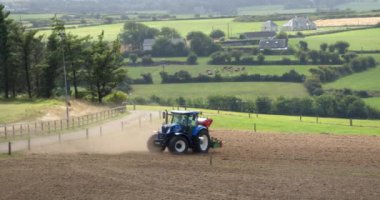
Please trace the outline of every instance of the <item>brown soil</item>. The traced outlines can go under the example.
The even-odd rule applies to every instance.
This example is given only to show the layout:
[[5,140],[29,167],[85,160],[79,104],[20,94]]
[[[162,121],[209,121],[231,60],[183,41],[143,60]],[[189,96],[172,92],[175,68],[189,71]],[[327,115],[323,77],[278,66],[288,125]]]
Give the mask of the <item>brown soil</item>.
[[[127,152],[114,154],[74,153],[45,154],[35,153],[0,161],[0,199],[380,199],[380,137],[312,135],[260,134],[247,132],[215,131],[211,135],[221,138],[225,141],[225,145],[222,149],[213,150],[207,155],[196,155],[191,153],[183,156],[174,156],[167,152],[160,154],[149,154],[142,149],[138,152]],[[212,154],[212,167],[209,163]]]
[[380,17],[366,17],[362,18],[348,18],[334,19],[316,20],[315,22],[318,27],[327,26],[358,26],[375,25],[379,23],[380,23]]

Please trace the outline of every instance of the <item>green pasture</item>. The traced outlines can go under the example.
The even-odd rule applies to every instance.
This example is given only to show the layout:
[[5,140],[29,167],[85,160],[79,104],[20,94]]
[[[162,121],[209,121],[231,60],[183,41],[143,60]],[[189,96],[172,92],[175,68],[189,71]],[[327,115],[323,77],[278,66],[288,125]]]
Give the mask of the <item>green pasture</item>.
[[367,106],[368,105],[379,110],[380,110],[380,97],[374,97],[372,98],[367,98],[363,100],[366,102]]
[[264,15],[283,14],[288,14],[307,13],[312,13],[316,12],[316,9],[314,8],[298,9],[285,9],[283,5],[267,5],[263,6],[252,6],[240,8],[238,10],[238,15]]
[[380,8],[380,2],[376,0],[362,0],[358,1],[354,1],[342,4],[336,7],[339,9],[344,10],[348,9],[356,11],[362,11],[379,10]]
[[[141,22],[147,25],[154,28],[168,27],[175,28],[184,38],[189,32],[196,31],[200,31],[208,34],[215,29],[219,29],[223,31],[227,34],[229,29],[230,36],[237,36],[241,33],[261,30],[262,22],[234,22],[233,19],[235,18],[225,18],[221,19],[204,19],[182,20],[161,21],[157,21]],[[104,30],[105,38],[107,40],[114,40],[119,34],[123,28],[124,23],[118,23],[116,24],[104,25],[84,27],[80,27],[71,29],[67,29],[67,32],[81,36],[85,36],[89,35],[94,38],[101,33],[102,30]],[[50,32],[50,30],[40,31],[40,34],[48,35]],[[281,24],[285,22],[275,22]]]
[[324,85],[323,87],[326,89],[338,89],[347,88],[355,90],[363,90],[376,91],[380,91],[380,67],[376,67],[376,68],[371,69],[364,72],[354,74],[337,80],[337,81],[330,83]]
[[54,106],[60,104],[61,102],[57,100],[42,100],[26,101],[18,100],[10,101],[0,100],[0,124],[3,123],[8,123],[21,121],[25,120],[29,120],[43,115],[42,110],[51,106]]
[[164,84],[142,85],[133,85],[133,91],[131,97],[139,97],[148,98],[154,95],[165,99],[172,98],[177,98],[181,96],[188,99],[203,98],[214,95],[220,95],[233,96],[248,100],[253,100],[259,96],[277,97],[281,96],[290,97],[304,97],[309,95],[301,83],[266,82],[221,82],[219,83],[195,83],[173,84]]
[[[299,116],[269,115],[259,114],[257,118],[256,115],[252,114],[250,119],[248,113],[242,113],[221,111],[219,114],[216,110],[196,109],[202,111],[204,116],[210,117],[215,120],[210,130],[220,129],[225,130],[245,130],[252,131],[253,135],[254,128],[254,124],[256,124],[257,131],[261,133],[282,133],[305,134],[323,134],[346,135],[380,135],[380,120],[353,120],[353,127],[349,126],[349,119],[329,118],[318,118],[318,124],[316,117],[302,117],[302,123],[300,120]],[[172,107],[144,106],[137,106],[137,109],[148,110],[172,110]]]
[[380,28],[375,29],[370,29],[350,31],[345,32],[322,35],[312,36],[300,39],[299,38],[295,39],[290,39],[289,42],[290,45],[294,46],[298,45],[299,41],[302,40],[306,41],[308,44],[310,49],[320,49],[320,44],[324,43],[333,44],[338,41],[346,41],[350,43],[349,49],[354,50],[380,50],[380,38],[379,40],[380,32]]
[[275,65],[247,66],[243,66],[225,65],[227,66],[232,66],[233,71],[228,71],[223,69],[224,65],[165,65],[165,67],[161,66],[149,67],[127,67],[128,75],[132,78],[140,78],[142,73],[151,73],[152,76],[155,83],[160,83],[161,81],[160,72],[164,71],[170,74],[173,74],[181,70],[187,71],[193,76],[197,76],[200,74],[208,75],[208,71],[212,71],[212,77],[217,71],[223,76],[238,76],[243,73],[251,74],[270,75],[281,75],[292,70],[294,70],[301,74],[308,75],[310,74],[309,70],[313,68],[317,68],[317,65]]

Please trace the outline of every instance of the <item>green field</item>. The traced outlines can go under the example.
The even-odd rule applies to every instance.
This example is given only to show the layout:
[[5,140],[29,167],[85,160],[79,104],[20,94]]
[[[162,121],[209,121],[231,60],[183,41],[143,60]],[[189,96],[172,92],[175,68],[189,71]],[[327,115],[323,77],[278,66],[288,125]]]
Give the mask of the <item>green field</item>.
[[[260,22],[234,22],[232,18],[226,18],[222,19],[209,19],[187,20],[158,21],[142,22],[151,27],[158,28],[165,27],[163,26],[174,28],[184,37],[191,31],[200,31],[208,34],[215,29],[219,29],[223,31],[227,34],[229,27],[230,36],[237,36],[241,33],[253,31],[260,31],[262,23]],[[67,29],[67,31],[80,36],[85,36],[89,35],[95,38],[100,34],[103,29],[105,32],[105,40],[114,40],[119,34],[123,28],[123,23],[117,23],[119,24],[101,25],[97,26],[83,27],[71,29]],[[49,30],[40,31],[40,34],[48,35],[50,32]],[[275,22],[281,24],[285,22]]]
[[[284,65],[282,66],[278,65],[274,66],[270,65],[256,66],[234,66],[233,69],[238,70],[239,68],[239,72],[231,72],[223,70],[224,66],[214,65],[167,65],[164,69],[166,73],[173,74],[181,70],[188,71],[192,76],[196,76],[200,74],[207,75],[207,70],[211,70],[214,74],[217,70],[223,76],[237,76],[243,73],[251,74],[270,75],[281,75],[292,70],[296,70],[299,74],[310,75],[309,70],[318,66],[310,65]],[[140,78],[142,73],[151,73],[152,76],[155,83],[160,83],[161,79],[159,72],[163,71],[162,65],[157,67],[127,67],[128,75],[132,78]],[[240,70],[244,67],[245,69],[244,71]]]
[[[256,123],[257,131],[261,133],[284,133],[307,134],[325,134],[348,135],[380,135],[380,120],[353,120],[353,127],[349,127],[349,119],[325,118],[319,118],[319,122],[317,125],[315,117],[303,117],[301,123],[298,116],[267,115],[259,114],[258,119],[254,114],[250,119],[247,113],[226,112],[222,111],[217,115],[217,111],[201,109],[194,109],[197,110],[201,110],[204,116],[210,117],[215,120],[210,130],[218,129],[229,130],[248,130],[253,132],[254,123],[255,125]],[[171,107],[137,106],[137,109],[150,110],[171,110]]]
[[356,1],[351,2],[339,5],[337,8],[343,10],[349,9],[351,10],[358,11],[362,11],[379,10],[380,8],[380,1],[376,0],[359,0],[361,1],[356,0]]
[[337,81],[323,85],[325,89],[336,89],[349,88],[355,90],[363,90],[376,91],[380,91],[380,67],[376,67],[376,68],[368,70],[364,72],[354,74],[337,80]]
[[61,102],[57,100],[38,100],[30,102],[28,101],[8,101],[0,100],[0,124],[3,123],[7,123],[16,122],[24,120],[29,120],[36,117],[43,115],[41,112],[43,109],[51,106],[60,104]]
[[294,97],[304,97],[309,95],[302,84],[294,83],[266,82],[236,82],[232,83],[223,82],[219,83],[198,83],[176,84],[166,84],[144,85],[133,85],[134,90],[132,93],[131,97],[139,97],[148,98],[154,95],[165,99],[172,98],[176,98],[180,96],[190,99],[201,98],[206,98],[212,95],[220,95],[233,96],[248,100],[248,99],[253,100],[258,96],[279,97],[277,96]]
[[[39,19],[49,19],[53,18],[55,14],[52,13],[48,14],[14,14],[12,13],[9,17],[12,19],[16,20],[20,20],[20,19],[24,21],[24,20]],[[61,14],[56,14],[57,17],[61,17],[63,15]]]
[[372,98],[367,98],[363,100],[366,102],[366,104],[379,110],[380,110],[380,97],[374,97]]
[[253,6],[241,8],[238,9],[238,15],[264,15],[283,14],[288,14],[307,13],[312,13],[316,12],[316,9],[314,8],[298,9],[285,9],[283,5],[267,5],[263,6]]
[[338,41],[346,41],[350,43],[350,50],[380,50],[380,41],[379,37],[380,33],[380,28],[375,29],[358,30],[352,31],[344,32],[325,35],[312,36],[300,39],[290,39],[289,44],[295,47],[299,42],[301,40],[308,42],[309,48],[312,49],[319,49],[321,43],[325,43],[332,44]]

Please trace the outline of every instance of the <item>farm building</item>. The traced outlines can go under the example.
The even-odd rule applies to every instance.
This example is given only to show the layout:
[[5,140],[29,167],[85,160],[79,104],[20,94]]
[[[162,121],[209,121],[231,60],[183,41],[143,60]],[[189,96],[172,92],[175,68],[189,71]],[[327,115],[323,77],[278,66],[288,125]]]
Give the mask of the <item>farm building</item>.
[[262,50],[266,49],[275,50],[287,50],[288,48],[287,40],[285,39],[261,39],[259,43],[259,49]]
[[278,26],[277,24],[270,20],[267,21],[262,24],[262,31],[266,32],[270,31],[268,32],[276,32],[278,30]]
[[241,36],[242,39],[255,40],[268,39],[272,38],[276,36],[276,32],[274,31],[262,31],[260,32],[251,32],[243,33]]
[[[146,51],[150,51],[152,50],[154,45],[156,41],[155,39],[145,39],[143,42],[143,50]],[[173,38],[175,39],[170,39],[170,42],[173,44],[184,43],[186,46],[186,42],[185,39],[179,38]]]
[[313,30],[317,29],[317,27],[315,23],[311,21],[308,17],[298,17],[296,16],[290,20],[282,26],[282,30],[285,31],[298,31],[309,30]]

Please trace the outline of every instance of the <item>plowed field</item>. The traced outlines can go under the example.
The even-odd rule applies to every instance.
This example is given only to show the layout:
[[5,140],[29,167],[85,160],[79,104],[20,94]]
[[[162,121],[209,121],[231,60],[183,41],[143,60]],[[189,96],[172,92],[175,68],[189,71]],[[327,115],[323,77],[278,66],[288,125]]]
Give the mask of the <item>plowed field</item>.
[[[364,136],[299,135],[287,134],[263,134],[246,132],[214,131],[211,135],[221,138],[225,141],[225,145],[222,149],[213,150],[207,155],[197,155],[192,153],[182,156],[174,156],[167,152],[160,154],[151,154],[143,151],[112,154],[99,154],[82,152],[60,153],[37,153],[38,151],[12,158],[0,160],[0,199],[380,199],[380,137]],[[209,164],[212,157],[212,165]]]

